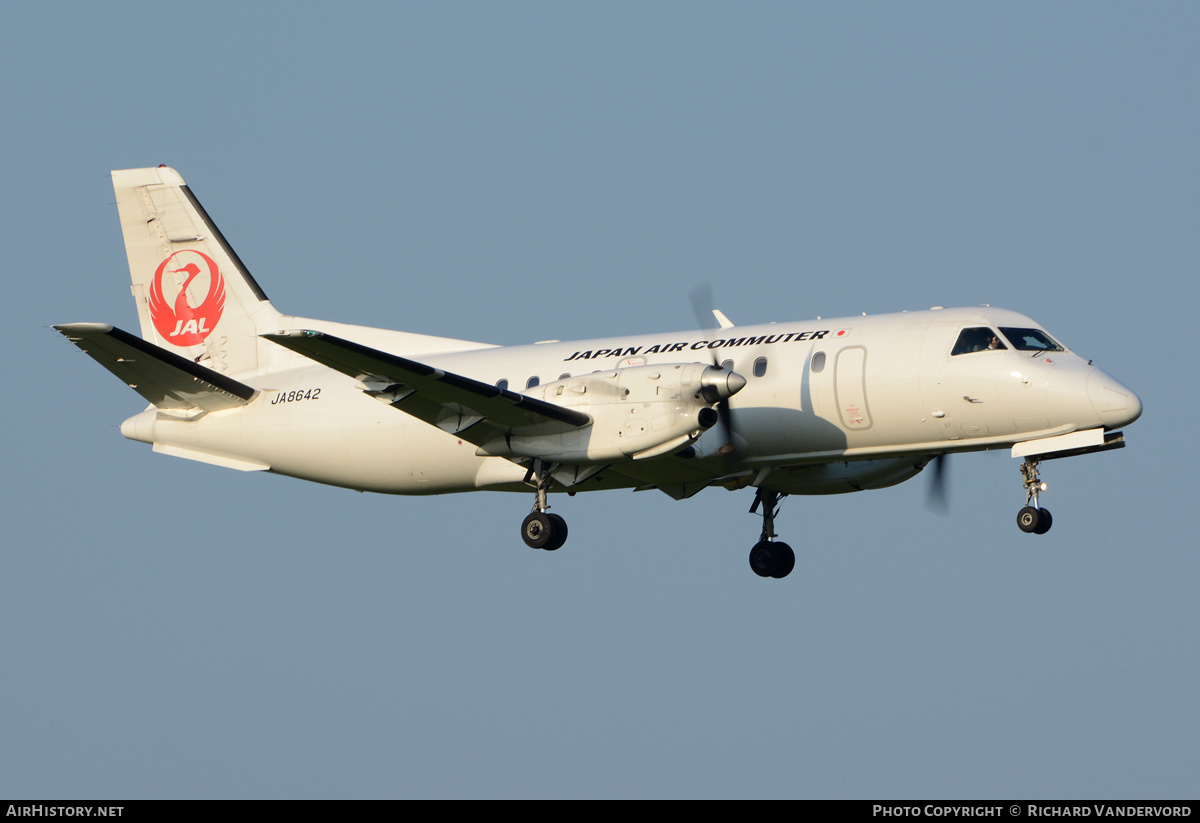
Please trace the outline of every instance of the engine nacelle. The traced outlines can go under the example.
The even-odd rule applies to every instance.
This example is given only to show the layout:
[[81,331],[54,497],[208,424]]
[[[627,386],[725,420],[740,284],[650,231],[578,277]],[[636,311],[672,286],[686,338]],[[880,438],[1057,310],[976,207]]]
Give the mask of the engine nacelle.
[[921,471],[927,461],[924,457],[911,456],[898,458],[867,459],[836,463],[827,463],[779,468],[772,471],[763,486],[782,493],[808,495],[845,493],[864,490],[885,488],[907,480]]
[[546,425],[517,429],[480,447],[479,454],[512,457],[539,458],[556,463],[602,463],[659,456],[683,449],[720,420],[714,405],[738,392],[746,384],[745,378],[730,370],[701,363],[638,366],[591,373],[547,383],[524,392],[545,401],[585,412],[593,419],[591,424],[575,431],[549,431]]

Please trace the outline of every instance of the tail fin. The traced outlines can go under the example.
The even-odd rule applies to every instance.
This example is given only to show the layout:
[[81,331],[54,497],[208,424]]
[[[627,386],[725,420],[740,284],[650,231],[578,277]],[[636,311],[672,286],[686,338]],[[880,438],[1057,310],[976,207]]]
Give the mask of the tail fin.
[[276,329],[280,316],[175,169],[161,166],[154,168],[112,171],[112,176],[143,339],[221,373],[246,373],[259,367],[259,332]]

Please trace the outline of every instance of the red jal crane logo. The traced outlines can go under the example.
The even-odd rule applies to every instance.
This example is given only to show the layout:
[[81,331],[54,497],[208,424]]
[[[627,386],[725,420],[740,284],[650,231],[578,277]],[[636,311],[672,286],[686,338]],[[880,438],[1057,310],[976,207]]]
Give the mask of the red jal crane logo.
[[[217,264],[204,253],[193,250],[184,250],[171,255],[160,263],[152,280],[149,298],[149,309],[154,326],[162,337],[175,346],[184,347],[196,345],[205,340],[220,320],[225,299],[225,286]],[[197,307],[188,302],[187,290],[194,280],[203,273],[201,266],[185,258],[176,260],[181,255],[193,255],[201,260],[207,268],[209,282],[207,294]],[[163,289],[163,277],[164,273],[183,274],[185,278],[175,298],[173,306],[167,302]]]

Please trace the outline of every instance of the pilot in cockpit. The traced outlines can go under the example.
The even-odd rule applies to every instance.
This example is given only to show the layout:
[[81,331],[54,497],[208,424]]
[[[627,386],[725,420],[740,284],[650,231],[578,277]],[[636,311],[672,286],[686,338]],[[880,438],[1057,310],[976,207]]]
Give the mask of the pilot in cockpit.
[[958,355],[978,352],[1003,350],[1007,347],[994,330],[987,327],[970,327],[962,330],[952,351],[951,355]]

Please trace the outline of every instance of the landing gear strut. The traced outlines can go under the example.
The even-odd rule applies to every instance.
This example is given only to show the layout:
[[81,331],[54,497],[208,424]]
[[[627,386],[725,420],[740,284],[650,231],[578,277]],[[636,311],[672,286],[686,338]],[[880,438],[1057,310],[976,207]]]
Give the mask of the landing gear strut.
[[521,527],[522,540],[531,548],[553,551],[561,547],[567,539],[568,529],[565,521],[560,515],[548,513],[547,491],[551,481],[551,475],[554,465],[535,458],[525,478],[525,483],[535,487],[536,495],[533,510],[524,520]]
[[1038,460],[1028,456],[1020,467],[1027,496],[1026,506],[1021,509],[1017,516],[1017,523],[1020,529],[1026,533],[1044,534],[1050,530],[1053,521],[1050,511],[1039,506],[1038,500],[1039,492],[1046,490],[1046,484],[1041,481],[1038,470]]
[[764,490],[760,488],[749,511],[752,515],[762,506],[763,527],[759,542],[750,550],[749,561],[752,570],[761,577],[785,578],[795,566],[795,554],[788,544],[775,541],[774,519],[779,507],[779,503],[784,496],[777,492]]

